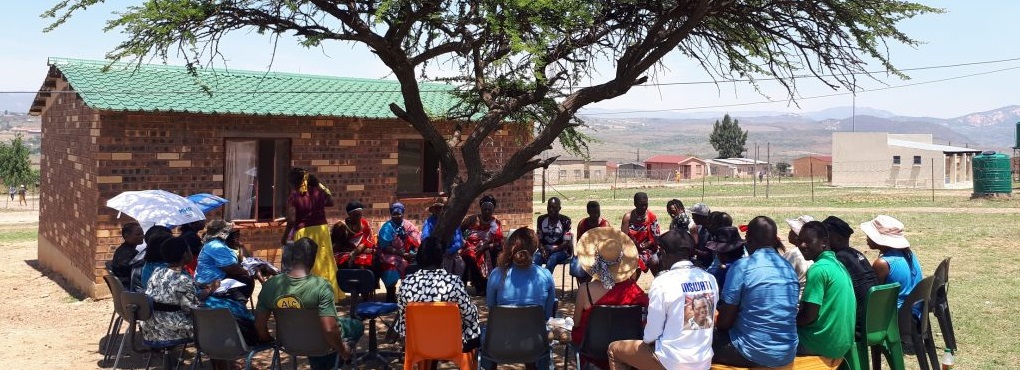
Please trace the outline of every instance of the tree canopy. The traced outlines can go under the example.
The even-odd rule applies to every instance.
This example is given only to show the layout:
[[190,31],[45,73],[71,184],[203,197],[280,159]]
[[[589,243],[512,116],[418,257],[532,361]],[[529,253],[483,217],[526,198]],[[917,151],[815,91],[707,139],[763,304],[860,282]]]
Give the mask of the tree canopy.
[[[402,101],[390,105],[395,116],[409,123],[436,149],[442,169],[444,189],[450,199],[438,230],[451,233],[474,199],[485,191],[512,182],[531,170],[549,165],[556,157],[542,159],[539,155],[558,139],[566,148],[584,153],[586,138],[578,129],[584,124],[574,116],[583,106],[624,95],[634,86],[646,83],[668,54],[676,53],[700,63],[706,73],[719,81],[777,79],[795,97],[797,77],[804,73],[835,88],[852,88],[870,60],[880,63],[892,74],[900,75],[887,56],[887,43],[919,44],[897,27],[901,20],[940,10],[903,0],[676,0],[654,1],[614,0],[534,0],[148,0],[117,13],[104,29],[122,31],[125,40],[107,55],[111,59],[184,58],[190,68],[200,68],[218,55],[222,37],[233,32],[255,32],[289,38],[309,48],[329,42],[359,43],[371,50],[401,84]],[[449,112],[427,112],[420,95],[418,79],[430,79],[428,66],[440,66],[452,75],[444,79],[456,85],[464,103]],[[527,125],[533,132],[498,169],[486,166],[476,153],[490,135],[510,125]],[[105,0],[62,0],[42,16],[53,21],[47,29],[58,27],[76,13]],[[451,120],[460,123],[452,132],[441,132],[436,121]],[[459,150],[464,162],[460,163],[453,154]],[[612,69],[596,68],[608,63]]]
[[28,185],[35,184],[38,180],[37,174],[31,169],[29,154],[29,150],[24,143],[21,135],[17,135],[15,138],[11,139],[10,143],[0,143],[0,177],[5,185],[10,186]]
[[715,148],[718,153],[718,158],[742,158],[743,154],[746,150],[746,143],[748,132],[740,128],[738,120],[732,118],[726,113],[721,122],[718,120],[714,123],[712,132],[710,135],[710,144]]

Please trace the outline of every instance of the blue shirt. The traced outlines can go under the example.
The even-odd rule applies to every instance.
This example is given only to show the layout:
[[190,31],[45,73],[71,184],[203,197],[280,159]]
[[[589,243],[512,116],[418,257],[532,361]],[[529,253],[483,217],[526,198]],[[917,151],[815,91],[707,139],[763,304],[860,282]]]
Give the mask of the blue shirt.
[[767,367],[777,367],[787,365],[794,360],[798,343],[796,320],[798,308],[799,284],[797,276],[793,268],[774,248],[766,247],[757,250],[748,257],[739,259],[731,264],[727,273],[725,285],[721,292],[721,300],[726,303],[738,307],[736,321],[728,333],[734,346],[744,357]]
[[503,268],[498,267],[489,274],[487,289],[486,304],[489,308],[500,305],[523,306],[536,305],[544,307],[547,318],[553,317],[555,306],[555,287],[553,277],[547,269],[533,264],[525,268],[511,267],[504,284],[504,275]]
[[879,257],[889,264],[889,274],[886,280],[886,284],[895,282],[900,284],[901,288],[897,300],[897,308],[901,307],[905,299],[923,278],[922,270],[918,260],[911,251],[909,259],[903,250],[889,249]]
[[[225,278],[227,274],[221,268],[239,263],[238,256],[234,250],[230,248],[220,239],[215,239],[206,243],[199,255],[195,278],[196,282],[200,285],[208,284],[216,280],[221,280]],[[205,307],[212,308],[226,308],[230,310],[233,316],[250,320],[254,320],[253,314],[246,308],[244,303],[231,299],[209,296],[203,303]]]
[[221,268],[239,263],[238,256],[234,250],[230,248],[220,239],[214,239],[205,244],[198,257],[198,262],[195,277],[196,282],[201,285],[206,285],[216,280],[220,280],[226,277],[226,273]]
[[[432,215],[426,219],[423,225],[421,235],[422,241],[430,236],[438,221],[438,216]],[[461,232],[455,232],[453,239],[447,250],[447,254],[456,254],[461,248],[463,242]]]

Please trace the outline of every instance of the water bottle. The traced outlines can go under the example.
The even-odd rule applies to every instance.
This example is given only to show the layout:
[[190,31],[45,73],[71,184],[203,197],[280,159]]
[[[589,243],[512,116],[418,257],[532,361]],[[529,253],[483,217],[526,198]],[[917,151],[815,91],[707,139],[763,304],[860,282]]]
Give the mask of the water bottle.
[[941,363],[941,370],[952,370],[955,366],[954,358],[951,349],[946,348]]

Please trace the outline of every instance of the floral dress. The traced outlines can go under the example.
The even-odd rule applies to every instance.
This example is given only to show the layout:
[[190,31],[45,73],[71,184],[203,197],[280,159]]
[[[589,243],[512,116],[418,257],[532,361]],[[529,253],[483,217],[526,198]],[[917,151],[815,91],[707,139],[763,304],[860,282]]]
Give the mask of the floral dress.
[[461,314],[463,338],[465,344],[481,335],[478,310],[468,294],[461,278],[440,269],[433,270],[421,270],[406,277],[399,286],[397,294],[398,311],[394,328],[402,337],[406,335],[406,309],[408,304],[414,302],[452,302],[457,304]]
[[190,275],[163,266],[155,270],[149,281],[145,294],[152,299],[154,308],[150,319],[140,323],[144,341],[154,345],[166,345],[179,343],[190,340],[194,335],[190,312],[199,305],[195,282]]
[[[420,234],[416,226],[409,220],[403,219],[400,225],[395,224],[392,220],[384,223],[379,232],[378,239],[380,252],[379,256],[382,260],[381,265],[384,274],[392,275],[390,272],[395,272],[399,275],[397,278],[403,277],[409,262],[403,256],[404,253],[415,253],[420,244]],[[393,254],[387,251],[387,247],[392,250]],[[391,285],[396,283],[394,278],[391,284],[386,285]],[[384,282],[388,280],[384,276]]]

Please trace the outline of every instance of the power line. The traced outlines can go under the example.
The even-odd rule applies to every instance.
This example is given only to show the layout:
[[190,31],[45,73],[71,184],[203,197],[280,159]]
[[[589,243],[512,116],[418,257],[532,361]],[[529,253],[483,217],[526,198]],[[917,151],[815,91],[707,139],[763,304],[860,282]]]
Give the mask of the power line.
[[[677,108],[650,110],[641,110],[599,113],[597,116],[643,113],[672,112],[705,109],[726,108],[787,102],[790,100],[765,100],[763,101],[717,105]],[[1006,68],[946,78],[907,84],[860,90],[856,94],[902,88],[935,83],[990,74],[1013,70],[1020,69],[1020,65]],[[799,101],[825,98],[855,94],[855,92],[842,92],[837,93],[818,95],[793,99]]]
[[[648,87],[682,85],[700,85],[739,82],[778,80],[789,80],[809,78],[872,74],[884,73],[889,71],[865,71],[839,75],[835,74],[801,75],[786,77],[768,77],[756,79],[730,79],[714,81],[697,81],[654,83],[637,84],[636,87]],[[24,90],[15,90],[11,91],[0,91],[0,94],[36,94],[40,93],[63,94],[75,94],[79,93],[96,94],[121,94],[144,95],[184,94],[207,94],[206,90],[196,90],[174,91],[169,90],[143,91],[109,90],[84,90],[50,91],[36,90],[32,91]],[[235,95],[256,94],[355,94],[378,93],[401,93],[401,90],[322,90],[264,91],[209,91],[214,94]],[[1008,62],[1015,61],[1020,61],[1020,57],[1003,59],[929,66],[899,69],[904,72],[926,70],[952,68]],[[453,86],[449,89],[419,90],[424,93],[432,93],[449,92],[453,90]],[[818,97],[845,95],[845,93],[841,93]],[[734,105],[762,104],[758,103],[749,103]],[[585,88],[576,86],[571,89]],[[803,100],[812,98],[800,98]]]

